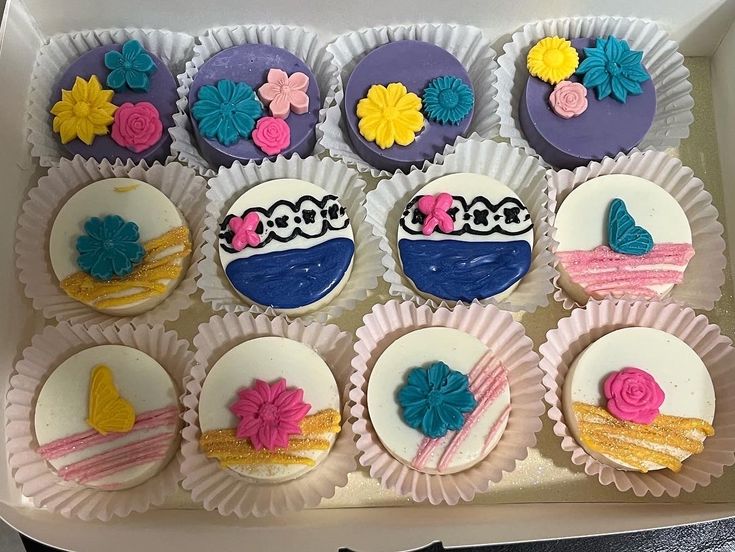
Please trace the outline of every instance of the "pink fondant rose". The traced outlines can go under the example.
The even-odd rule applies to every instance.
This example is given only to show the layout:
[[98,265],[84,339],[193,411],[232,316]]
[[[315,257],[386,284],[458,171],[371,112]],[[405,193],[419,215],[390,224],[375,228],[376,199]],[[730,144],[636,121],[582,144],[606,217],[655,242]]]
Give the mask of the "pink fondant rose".
[[253,142],[264,152],[269,155],[276,155],[286,149],[290,144],[290,129],[287,123],[282,119],[271,117],[261,117],[257,122],[255,128],[252,133]]
[[561,81],[556,85],[549,98],[550,105],[555,113],[561,117],[567,119],[581,115],[588,108],[587,93],[587,89],[583,84],[569,81]]
[[608,376],[604,383],[604,394],[607,399],[607,410],[618,419],[641,424],[650,424],[659,413],[659,408],[663,403],[665,396],[663,391],[650,374],[640,369],[632,367],[627,367]]
[[148,102],[140,102],[136,104],[127,102],[123,104],[115,111],[111,134],[111,138],[119,145],[137,153],[144,151],[158,142],[162,135],[163,129],[159,113],[155,106]]

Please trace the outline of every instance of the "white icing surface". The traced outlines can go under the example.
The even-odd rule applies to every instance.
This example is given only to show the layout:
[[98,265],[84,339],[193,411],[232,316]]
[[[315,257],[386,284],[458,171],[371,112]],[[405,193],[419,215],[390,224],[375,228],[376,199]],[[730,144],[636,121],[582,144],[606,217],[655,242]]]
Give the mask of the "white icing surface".
[[[286,200],[294,203],[303,196],[309,195],[319,200],[330,194],[316,184],[298,179],[285,178],[268,181],[255,186],[244,193],[235,201],[226,214],[240,216],[248,209],[255,207],[267,209],[280,200]],[[297,249],[306,249],[336,238],[347,238],[354,241],[352,228],[349,223],[345,228],[338,230],[329,229],[323,236],[316,238],[308,238],[297,236],[285,243],[273,240],[262,247],[246,247],[237,253],[231,253],[218,247],[220,262],[224,270],[234,259],[242,259],[260,254]],[[292,309],[279,309],[286,314],[302,314],[319,308],[327,304],[340,293],[349,278],[353,265],[352,261],[334,289],[324,297],[316,302]],[[284,205],[272,216],[285,215],[293,218],[294,212]],[[254,302],[243,294],[233,286],[236,292],[248,303]],[[260,239],[264,239],[268,236],[264,232]],[[225,243],[220,238],[219,243]],[[266,232],[271,230],[265,227]]]
[[[455,173],[438,178],[430,182],[417,191],[409,202],[418,196],[427,195],[434,195],[444,192],[454,196],[462,196],[468,203],[476,197],[483,197],[496,204],[506,197],[520,199],[509,187],[489,176],[471,173]],[[436,231],[428,236],[411,234],[399,225],[397,237],[397,242],[404,239],[437,241],[448,240],[475,242],[494,242],[527,241],[533,250],[534,233],[532,227],[525,233],[514,236],[498,233],[482,236],[467,233],[449,236]],[[503,300],[520,284],[520,280],[502,292],[492,297],[497,300]],[[433,297],[417,289],[422,295],[431,297],[441,303],[441,298]],[[492,213],[489,214],[488,221],[493,224]],[[455,221],[456,227],[464,221]]]
[[[475,337],[455,329],[442,327],[431,327],[413,331],[401,337],[388,346],[377,360],[369,377],[367,402],[370,419],[376,433],[383,444],[396,459],[410,466],[424,437],[421,432],[408,426],[402,419],[401,410],[396,398],[398,391],[406,382],[408,372],[415,367],[423,367],[440,360],[454,370],[467,375],[489,349]],[[507,385],[498,398],[477,421],[466,440],[461,444],[449,465],[442,473],[454,473],[468,468],[485,458],[499,441],[507,422],[503,422],[495,438],[485,445],[485,440],[492,427],[510,404],[510,392]],[[438,462],[453,436],[451,432],[442,438],[442,442],[434,451],[421,471],[438,474]]]
[[[591,344],[575,358],[565,379],[563,391],[563,409],[566,423],[580,444],[577,421],[572,409],[572,403],[579,402],[605,407],[606,401],[603,392],[603,384],[608,375],[627,367],[639,368],[652,376],[665,393],[665,399],[659,410],[664,415],[704,419],[711,424],[715,410],[715,395],[712,381],[704,364],[697,354],[685,343],[673,335],[652,328],[632,327],[618,330],[605,335]],[[632,468],[592,450],[584,449],[600,461],[619,468]],[[647,467],[652,470],[664,468],[653,462],[648,462]],[[690,455],[683,452],[678,458],[683,459]]]
[[[131,403],[137,415],[144,412],[178,405],[178,393],[169,375],[157,361],[141,351],[121,345],[100,345],[83,350],[68,358],[54,370],[43,385],[36,402],[34,420],[36,439],[41,446],[56,440],[93,429],[87,424],[90,377],[93,369],[100,364],[108,365],[113,375],[114,383],[121,397]],[[107,486],[126,488],[139,484],[159,472],[168,462],[178,447],[178,425],[169,425],[142,431],[134,431],[115,441],[86,448],[49,461],[52,466],[57,469],[104,452],[163,433],[171,434],[171,449],[165,458],[118,472],[110,476],[87,483],[90,487],[103,488]]]
[[[203,384],[198,411],[201,431],[235,428],[240,420],[228,409],[237,399],[237,392],[242,388],[251,387],[257,378],[271,384],[281,378],[286,380],[287,388],[301,388],[304,392],[303,400],[311,406],[307,415],[312,415],[322,410],[333,409],[341,413],[339,393],[334,376],[325,362],[315,351],[300,342],[276,336],[267,336],[247,341],[227,351],[212,367]],[[271,465],[267,466],[237,466],[229,468],[239,474],[260,481],[277,482],[298,478],[317,466],[293,465]],[[311,457],[318,464],[328,456],[328,451],[298,451],[299,455]],[[319,436],[334,443],[336,435],[329,433]]]
[[[50,237],[49,254],[54,273],[60,281],[80,271],[77,261],[76,239],[85,233],[84,224],[89,218],[110,215],[117,215],[138,225],[141,244],[164,234],[171,229],[187,224],[183,216],[174,204],[159,190],[142,181],[126,178],[111,178],[89,184],[74,194],[61,208],[53,224]],[[164,300],[178,284],[179,280],[167,280],[166,285],[167,289],[165,293],[128,305],[106,309],[97,309],[103,312],[115,315],[133,315],[149,310]],[[179,260],[180,264],[188,265],[188,258]],[[181,271],[182,278],[185,271]]]

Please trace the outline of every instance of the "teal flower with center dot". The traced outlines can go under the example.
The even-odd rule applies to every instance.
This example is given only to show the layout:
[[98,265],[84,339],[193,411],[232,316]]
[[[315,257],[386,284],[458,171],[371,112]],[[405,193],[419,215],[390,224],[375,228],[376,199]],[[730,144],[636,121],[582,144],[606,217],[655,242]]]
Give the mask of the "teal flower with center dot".
[[121,277],[131,273],[135,265],[144,259],[145,253],[143,246],[139,242],[139,229],[135,223],[127,221],[117,215],[108,215],[102,218],[94,217],[87,220],[84,225],[85,234],[78,237],[76,243],[76,248],[79,254],[77,264],[83,271],[100,280],[108,280],[114,276]]
[[465,415],[476,407],[476,400],[469,388],[469,383],[467,375],[451,369],[443,362],[434,362],[426,368],[413,368],[408,374],[407,383],[400,388],[397,398],[402,411],[401,415],[406,424],[430,438],[438,438],[444,436],[447,432],[461,429],[465,421]]
[[112,71],[107,76],[107,85],[114,90],[119,90],[126,86],[136,92],[147,92],[150,85],[150,75],[156,71],[157,67],[152,57],[137,40],[127,40],[122,47],[122,51],[112,50],[105,53],[104,60],[105,66]]
[[224,79],[219,81],[214,85],[204,85],[198,91],[198,96],[191,109],[191,114],[198,124],[200,134],[209,139],[215,139],[225,146],[233,145],[242,138],[249,139],[256,122],[263,114],[263,107],[250,86],[244,83]]
[[422,95],[423,110],[429,120],[443,124],[457,125],[472,112],[474,105],[474,96],[472,88],[455,76],[441,76],[432,80],[424,89]]

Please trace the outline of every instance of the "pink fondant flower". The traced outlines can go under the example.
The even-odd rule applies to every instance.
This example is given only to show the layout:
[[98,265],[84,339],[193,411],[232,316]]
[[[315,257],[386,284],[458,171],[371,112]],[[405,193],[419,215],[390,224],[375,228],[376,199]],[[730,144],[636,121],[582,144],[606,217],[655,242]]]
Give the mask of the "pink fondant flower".
[[561,81],[555,87],[549,97],[549,103],[555,113],[561,117],[567,119],[580,115],[585,112],[588,106],[587,95],[587,89],[583,84],[569,81]]
[[261,380],[256,380],[253,386],[239,391],[237,400],[230,408],[231,412],[240,418],[236,431],[236,438],[241,439],[249,439],[255,450],[268,449],[287,448],[290,435],[301,435],[301,429],[299,424],[311,408],[309,404],[303,402],[303,390],[299,388],[286,390],[286,380],[280,379],[271,385]]
[[447,193],[440,193],[434,196],[429,195],[421,197],[418,202],[418,209],[426,216],[423,223],[422,234],[429,236],[438,226],[442,232],[449,233],[453,231],[454,227],[454,222],[447,211],[451,207],[453,199],[451,195]]
[[253,143],[268,155],[276,155],[286,149],[290,143],[290,129],[288,125],[284,120],[273,117],[263,117],[257,120],[256,126],[252,133]]
[[258,89],[258,95],[265,105],[269,106],[270,112],[274,118],[286,119],[291,111],[297,114],[307,113],[309,106],[309,99],[307,93],[309,82],[308,76],[300,72],[296,72],[288,76],[286,72],[276,68],[270,68],[267,77],[267,82]]
[[248,246],[255,247],[260,244],[260,237],[257,233],[256,230],[260,220],[259,216],[257,212],[251,212],[242,217],[234,217],[229,220],[228,226],[235,233],[230,243],[235,251],[240,251]]
[[144,151],[158,142],[162,135],[163,127],[159,113],[155,106],[148,102],[140,102],[135,104],[128,102],[118,107],[114,115],[114,120],[111,131],[111,138],[119,145],[137,153]]
[[604,383],[603,389],[605,397],[608,399],[607,410],[618,419],[641,424],[650,424],[659,413],[659,408],[663,403],[665,396],[663,391],[650,374],[640,369],[632,367],[627,367],[608,376]]

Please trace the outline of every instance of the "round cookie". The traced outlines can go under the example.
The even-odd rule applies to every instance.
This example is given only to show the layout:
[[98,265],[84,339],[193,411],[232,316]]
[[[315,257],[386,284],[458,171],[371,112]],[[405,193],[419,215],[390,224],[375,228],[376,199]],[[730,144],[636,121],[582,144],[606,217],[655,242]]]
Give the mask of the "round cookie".
[[[199,68],[191,86],[188,98],[193,129],[201,154],[212,167],[224,166],[229,167],[236,159],[244,164],[253,160],[257,161],[280,154],[288,157],[295,153],[304,158],[312,153],[316,142],[315,130],[321,106],[320,91],[316,77],[309,66],[287,50],[264,44],[245,44],[226,49],[212,56]],[[248,111],[257,124],[259,118],[270,117],[272,113],[261,93],[261,88],[276,77],[270,77],[271,70],[283,71],[289,77],[299,73],[308,79],[308,84],[304,86],[303,77],[299,84],[308,98],[308,106],[297,109],[292,108],[283,120],[288,128],[288,142],[281,142],[280,151],[268,153],[256,144],[251,133],[241,132],[233,144],[224,143],[216,136],[205,136],[202,132],[201,119],[196,116],[196,104],[201,99],[200,90],[205,86],[216,86],[222,80],[245,84],[256,94],[250,98],[260,104],[262,111]]]
[[563,393],[563,407],[565,420],[575,439],[588,453],[601,462],[620,469],[644,472],[668,468],[679,472],[682,460],[701,451],[704,438],[715,433],[711,425],[715,411],[715,392],[707,369],[697,354],[685,343],[673,335],[652,328],[632,327],[614,331],[593,342],[575,358],[565,378]]
[[373,85],[387,86],[391,83],[400,83],[406,87],[407,91],[423,98],[425,89],[435,79],[442,77],[452,77],[456,86],[463,83],[472,95],[472,83],[466,70],[454,56],[445,50],[431,43],[412,40],[404,40],[389,43],[378,47],[366,55],[355,67],[350,75],[345,88],[344,110],[347,132],[353,147],[358,155],[372,166],[392,172],[398,170],[408,172],[412,166],[420,166],[427,160],[433,161],[436,154],[442,152],[446,145],[454,143],[457,137],[466,134],[471,123],[474,105],[470,104],[469,109],[459,121],[447,124],[429,118],[424,105],[424,126],[418,130],[414,141],[408,145],[393,145],[385,149],[364,137],[359,128],[358,103],[365,98]]
[[617,174],[598,177],[581,184],[565,198],[558,209],[555,219],[558,265],[560,273],[559,284],[578,303],[583,304],[590,298],[601,299],[607,296],[649,299],[660,299],[669,293],[674,285],[682,281],[687,264],[694,254],[690,226],[682,207],[669,193],[654,183],[636,176]]
[[51,374],[43,385],[35,404],[34,431],[39,446],[38,452],[50,465],[58,476],[67,481],[102,490],[118,490],[133,487],[153,477],[168,463],[178,449],[178,430],[179,426],[178,393],[169,375],[159,363],[145,353],[129,347],[117,345],[101,345],[82,350],[61,363]]
[[198,412],[201,431],[200,448],[208,457],[217,459],[223,469],[229,469],[249,479],[263,483],[276,483],[297,478],[312,470],[326,458],[340,430],[341,416],[339,392],[332,372],[321,357],[306,345],[286,338],[269,336],[249,340],[229,350],[211,368],[202,387]]
[[[484,459],[500,440],[510,413],[510,392],[505,368],[487,347],[476,338],[458,330],[442,327],[430,327],[410,332],[390,344],[376,361],[369,378],[367,398],[368,412],[375,432],[390,454],[410,468],[429,474],[451,474],[467,469]],[[438,420],[450,421],[441,428],[432,423]]]
[[127,178],[112,178],[91,183],[78,191],[63,205],[53,223],[49,244],[49,255],[52,267],[62,289],[71,297],[103,313],[118,316],[136,315],[151,309],[168,297],[183,277],[188,266],[192,247],[189,228],[181,212],[161,191],[144,182]]
[[533,242],[533,225],[529,211],[514,192],[498,181],[486,175],[466,173],[458,173],[437,178],[423,187],[411,198],[401,216],[397,237],[398,250],[404,274],[421,294],[440,300],[463,301],[492,298],[502,300],[512,292],[531,266]]
[[233,287],[247,302],[277,308],[286,313],[297,314],[317,309],[329,302],[338,295],[348,280],[351,272],[355,248],[352,230],[345,207],[341,205],[338,198],[313,183],[295,179],[277,179],[260,184],[243,193],[234,203],[221,223],[219,238],[219,258],[226,275]]

